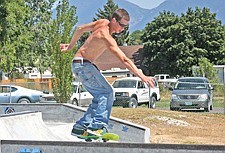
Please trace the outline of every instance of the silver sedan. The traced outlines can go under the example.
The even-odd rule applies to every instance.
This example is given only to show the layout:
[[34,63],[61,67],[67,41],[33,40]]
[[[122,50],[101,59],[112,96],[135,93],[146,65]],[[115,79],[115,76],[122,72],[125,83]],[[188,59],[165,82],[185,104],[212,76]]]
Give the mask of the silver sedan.
[[12,85],[0,85],[0,103],[31,103],[40,102],[41,96],[43,92],[36,90],[34,90],[26,88],[20,86]]

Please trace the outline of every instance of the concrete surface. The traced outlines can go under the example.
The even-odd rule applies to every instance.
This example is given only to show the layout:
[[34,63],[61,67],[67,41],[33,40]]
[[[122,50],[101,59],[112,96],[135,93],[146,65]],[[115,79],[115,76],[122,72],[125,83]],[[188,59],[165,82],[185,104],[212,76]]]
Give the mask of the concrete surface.
[[[19,153],[21,149],[22,148],[26,148],[32,150],[38,150],[42,152],[43,153],[224,153],[225,151],[225,146],[221,146],[193,145],[186,145],[164,144],[158,144],[136,143],[101,143],[94,142],[96,143],[82,142],[60,141],[25,141],[7,140],[3,140],[0,142],[1,146],[1,153]],[[37,152],[35,153],[39,153],[41,152]]]
[[[56,132],[62,137],[68,137],[68,135],[71,131],[74,122],[80,118],[83,114],[86,109],[69,104],[1,104],[0,107],[0,113],[4,114],[5,109],[10,107],[14,109],[16,113],[27,111],[37,112],[37,111],[42,113],[43,123],[44,121],[46,127],[47,126],[55,131],[59,131],[60,132]],[[127,121],[122,120],[117,118],[111,117],[108,128],[110,133],[111,132],[115,133],[120,136],[120,142],[145,143],[149,143],[150,141],[150,129]],[[62,135],[64,132],[67,133],[67,136],[63,135],[63,136]],[[41,122],[41,126],[43,127],[43,125]],[[59,128],[64,128],[64,130],[63,130]],[[59,130],[56,129],[58,128]]]
[[20,112],[22,113],[9,114],[0,116],[0,129],[1,133],[0,136],[0,140],[31,140],[52,141],[69,140],[76,141],[80,140],[70,134],[71,129],[69,129],[69,127],[71,128],[71,125],[67,126],[54,126],[52,125],[49,129],[48,126],[43,122],[42,117],[42,113],[40,112]]
[[[12,105],[0,104],[0,153],[66,153],[115,153],[123,153],[127,152],[132,153],[175,153],[225,153],[225,146],[207,145],[187,145],[165,144],[153,144],[147,143],[150,139],[150,130],[147,128],[122,120],[115,118],[111,118],[109,127],[111,131],[120,135],[121,139],[117,142],[109,142],[105,143],[101,142],[83,142],[75,137],[70,135],[70,132],[75,119],[76,120],[82,115],[85,110],[81,108],[67,104],[10,104]],[[12,108],[16,113],[4,114],[6,109],[7,108]]]

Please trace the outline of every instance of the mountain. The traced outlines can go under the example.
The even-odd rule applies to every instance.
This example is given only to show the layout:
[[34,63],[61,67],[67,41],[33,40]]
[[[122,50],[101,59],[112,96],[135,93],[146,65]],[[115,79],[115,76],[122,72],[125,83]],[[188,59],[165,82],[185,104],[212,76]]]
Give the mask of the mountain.
[[[136,5],[125,0],[114,0],[114,3],[118,5],[119,7],[124,8],[128,11],[131,17],[130,25],[129,29],[131,33],[132,32],[136,30],[141,30],[145,27],[147,23],[148,23],[155,19],[153,18],[159,15],[159,12],[163,12],[164,10],[172,12],[180,16],[182,12],[183,13],[186,13],[187,10],[190,6],[194,11],[195,7],[197,7],[201,8],[205,7],[210,8],[210,11],[217,14],[216,19],[221,20],[224,25],[225,21],[225,17],[224,19],[225,9],[225,0],[218,0],[214,1],[210,0],[167,0],[162,3],[157,7],[152,9],[144,9]],[[71,6],[76,6],[77,8],[78,23],[77,25],[88,23],[92,21],[93,17],[96,17],[97,10],[100,9],[98,8],[103,9],[103,6],[107,4],[107,0],[70,0],[69,2]],[[56,12],[54,8],[53,11],[53,19],[54,17]]]

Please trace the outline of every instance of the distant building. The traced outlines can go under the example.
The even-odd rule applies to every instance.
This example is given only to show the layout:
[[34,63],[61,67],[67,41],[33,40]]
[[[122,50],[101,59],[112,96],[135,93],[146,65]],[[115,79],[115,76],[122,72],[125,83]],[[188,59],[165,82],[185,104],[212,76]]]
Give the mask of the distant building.
[[114,68],[110,68],[112,69],[110,70],[101,71],[102,74],[106,77],[130,77],[134,75],[127,69]]
[[224,83],[225,81],[225,65],[214,65],[213,67],[217,70],[218,78],[221,83]]
[[51,72],[52,71],[46,70],[43,74],[39,74],[41,73],[37,71],[24,74],[24,78],[31,79],[35,79],[40,78],[45,79],[50,78],[54,78],[54,77]]
[[[225,81],[225,65],[215,65],[213,66],[217,72],[218,77],[219,81],[219,82],[224,83]],[[192,73],[195,74],[196,73],[196,69],[199,69],[199,66],[193,66],[192,69]]]
[[[104,76],[109,77],[115,77],[113,78],[120,77],[126,77],[133,76],[133,74],[128,70],[124,64],[123,65],[116,56],[108,50],[107,49],[95,62],[95,63]],[[132,46],[119,46],[119,48],[123,51],[126,56],[132,60],[137,67],[137,68],[141,70],[144,74],[149,75],[149,73],[148,69],[144,66],[142,65],[143,57],[142,53],[143,49],[143,45],[134,45]]]

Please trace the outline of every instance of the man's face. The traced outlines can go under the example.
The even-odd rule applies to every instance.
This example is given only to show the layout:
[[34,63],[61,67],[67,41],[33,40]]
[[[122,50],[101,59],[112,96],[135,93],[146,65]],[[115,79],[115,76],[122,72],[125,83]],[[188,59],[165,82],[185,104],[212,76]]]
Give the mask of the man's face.
[[115,32],[118,33],[120,33],[124,31],[125,27],[127,27],[129,22],[126,20],[125,21],[122,17],[122,19],[118,21],[116,19],[115,27],[116,25],[115,30]]

